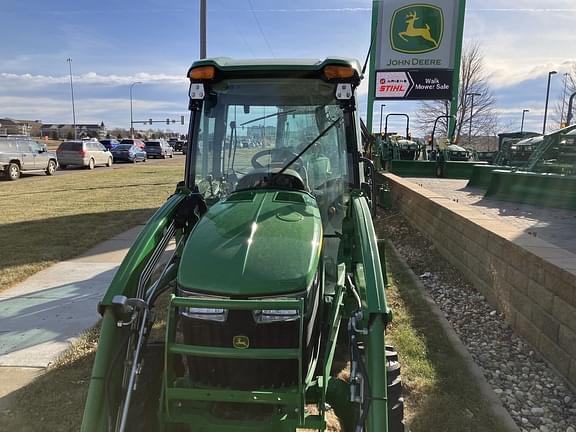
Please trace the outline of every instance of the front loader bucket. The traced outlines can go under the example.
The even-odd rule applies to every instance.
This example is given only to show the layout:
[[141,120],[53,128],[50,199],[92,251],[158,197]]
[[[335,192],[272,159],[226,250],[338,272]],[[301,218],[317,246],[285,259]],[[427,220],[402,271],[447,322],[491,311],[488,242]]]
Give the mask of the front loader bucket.
[[437,165],[436,161],[407,160],[391,160],[389,166],[389,171],[394,174],[404,177],[419,177],[432,178],[436,177],[437,169]]
[[494,170],[492,173],[492,179],[486,192],[485,196],[497,199],[548,207],[552,207],[572,209],[576,210],[576,176],[566,176],[555,174],[549,174],[526,172],[514,172],[502,170]]
[[492,177],[492,171],[500,167],[496,165],[474,165],[472,171],[467,187],[473,187],[486,189],[489,185]]
[[470,179],[473,169],[475,165],[484,165],[486,164],[478,161],[447,161],[443,163],[442,172],[442,177],[452,179]]

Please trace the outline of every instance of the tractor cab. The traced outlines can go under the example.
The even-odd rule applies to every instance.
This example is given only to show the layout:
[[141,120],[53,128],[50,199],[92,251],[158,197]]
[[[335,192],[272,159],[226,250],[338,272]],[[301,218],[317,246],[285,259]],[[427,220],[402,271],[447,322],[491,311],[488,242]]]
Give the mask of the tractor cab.
[[[193,116],[191,146],[192,150],[188,161],[188,182],[200,192],[209,204],[227,199],[237,191],[269,189],[289,190],[310,195],[317,200],[325,224],[335,221],[351,187],[360,183],[360,171],[352,166],[352,157],[359,155],[357,132],[353,127],[354,105],[353,90],[359,83],[359,65],[336,60],[303,64],[298,72],[295,65],[270,65],[266,70],[262,69],[257,77],[241,68],[241,62],[225,59],[196,62],[190,70]],[[201,88],[203,98],[199,98],[196,88]],[[212,74],[210,78],[200,74]]]

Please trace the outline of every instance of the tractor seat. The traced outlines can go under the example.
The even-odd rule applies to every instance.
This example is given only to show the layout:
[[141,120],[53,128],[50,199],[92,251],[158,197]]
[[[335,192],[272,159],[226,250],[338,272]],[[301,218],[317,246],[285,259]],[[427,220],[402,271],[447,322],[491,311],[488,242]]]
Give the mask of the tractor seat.
[[281,166],[277,168],[256,168],[249,172],[241,178],[239,180],[235,189],[238,190],[268,188],[275,189],[275,188],[296,190],[309,192],[309,191],[305,181],[297,171],[290,169],[285,170],[282,174],[276,174],[281,170]]

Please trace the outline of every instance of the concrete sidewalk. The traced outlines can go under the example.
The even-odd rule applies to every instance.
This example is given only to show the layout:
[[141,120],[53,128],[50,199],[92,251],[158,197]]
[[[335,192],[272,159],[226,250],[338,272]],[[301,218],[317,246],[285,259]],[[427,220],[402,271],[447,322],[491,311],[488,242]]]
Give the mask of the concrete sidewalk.
[[138,226],[96,246],[79,257],[56,264],[36,274],[14,287],[0,293],[0,408],[4,405],[10,393],[25,385],[37,376],[69,346],[70,342],[86,329],[97,323],[100,317],[96,309],[99,301],[107,289],[123,258],[143,226]]

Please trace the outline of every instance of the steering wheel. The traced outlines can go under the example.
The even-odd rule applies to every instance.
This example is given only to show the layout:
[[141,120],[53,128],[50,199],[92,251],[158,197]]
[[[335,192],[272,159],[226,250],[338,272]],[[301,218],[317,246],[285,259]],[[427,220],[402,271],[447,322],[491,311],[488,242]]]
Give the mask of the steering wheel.
[[[297,154],[290,150],[286,148],[274,148],[270,149],[266,149],[258,152],[252,156],[251,163],[254,169],[258,169],[263,168],[266,166],[257,160],[265,156],[270,156],[271,160],[272,160],[271,164],[276,163],[281,163],[284,165],[290,161],[297,157]],[[302,164],[301,160],[299,159],[294,162],[301,166]]]

